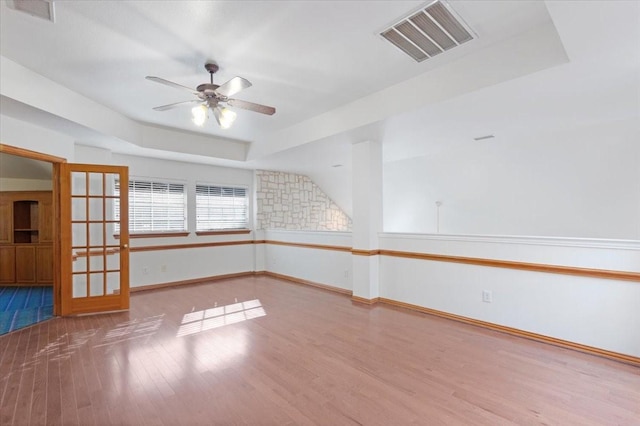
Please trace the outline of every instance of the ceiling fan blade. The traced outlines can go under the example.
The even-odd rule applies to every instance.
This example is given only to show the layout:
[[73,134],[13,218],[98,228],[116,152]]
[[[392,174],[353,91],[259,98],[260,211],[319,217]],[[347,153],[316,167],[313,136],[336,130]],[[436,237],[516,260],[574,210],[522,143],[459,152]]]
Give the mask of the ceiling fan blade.
[[155,107],[152,109],[158,111],[163,111],[177,107],[185,105],[190,103],[194,103],[203,102],[199,99],[193,99],[195,100],[191,100],[179,102],[161,106]]
[[248,110],[268,115],[273,115],[277,110],[273,107],[267,106],[246,101],[235,99],[228,99],[226,103],[230,106]]
[[231,96],[253,85],[247,80],[241,77],[235,77],[218,87],[215,91],[218,94],[226,97]]
[[187,91],[193,94],[198,95],[197,91],[188,87],[154,76],[146,76],[145,78],[148,80],[162,84],[172,87]]

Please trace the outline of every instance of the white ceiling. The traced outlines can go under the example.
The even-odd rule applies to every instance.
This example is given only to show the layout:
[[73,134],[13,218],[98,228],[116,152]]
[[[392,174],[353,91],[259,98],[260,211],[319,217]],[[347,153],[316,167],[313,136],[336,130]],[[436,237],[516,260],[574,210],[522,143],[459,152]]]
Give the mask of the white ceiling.
[[[379,37],[377,32],[427,2],[419,1],[342,1],[55,1],[55,24],[14,11],[0,1],[0,53],[6,60],[2,68],[2,113],[73,135],[79,143],[109,148],[116,152],[214,164],[285,170],[309,174],[344,208],[350,211],[350,143],[374,138],[383,142],[385,162],[414,157],[473,142],[472,137],[493,134],[499,137],[542,127],[555,128],[638,114],[638,95],[640,67],[640,8],[637,1],[453,1],[448,3],[478,35],[477,40],[418,64]],[[212,120],[200,129],[191,124],[189,107],[156,113],[151,107],[189,99],[189,94],[143,79],[152,74],[192,88],[209,79],[202,64],[213,60],[221,66],[213,81],[219,84],[237,75],[249,79],[254,85],[234,97],[277,107],[274,117],[240,110],[234,128],[221,131]],[[192,138],[196,132],[210,139],[211,146],[247,147],[245,160],[207,148],[187,150],[170,132],[162,146],[135,139],[151,127],[157,131],[175,129]],[[86,103],[85,113],[95,107],[107,107],[91,118],[65,104]],[[30,80],[14,64],[34,73]],[[57,86],[50,92],[44,85]]]
[[[189,94],[144,80],[145,75],[159,76],[193,88],[209,79],[202,65],[211,59],[221,65],[214,81],[221,83],[237,75],[248,78],[254,85],[236,97],[275,106],[278,114],[272,117],[242,111],[238,125],[226,132],[211,123],[202,131],[247,141],[257,141],[262,133],[284,128],[424,72],[433,66],[429,61],[417,65],[378,37],[377,31],[425,2],[421,1],[157,1],[55,1],[55,25],[9,9],[3,3],[2,16],[2,55],[97,102],[136,120],[194,131],[188,108],[166,112],[152,111],[151,107],[189,99]],[[485,44],[535,26],[549,18],[541,2],[501,2],[474,2],[460,3],[458,8],[467,15],[473,28],[484,34],[478,41]],[[494,12],[512,19],[501,21],[492,16]]]

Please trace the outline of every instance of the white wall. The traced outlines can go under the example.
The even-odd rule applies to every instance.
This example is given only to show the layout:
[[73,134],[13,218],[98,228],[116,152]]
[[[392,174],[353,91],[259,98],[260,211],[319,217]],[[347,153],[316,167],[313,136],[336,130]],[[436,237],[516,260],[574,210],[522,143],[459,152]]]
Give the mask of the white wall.
[[4,144],[64,158],[71,163],[74,159],[74,142],[73,138],[63,134],[4,115],[0,115],[0,142]]
[[[352,291],[352,256],[350,251],[339,251],[269,244],[265,244],[264,253],[265,258],[264,262],[265,270],[276,273]],[[303,231],[266,230],[264,234],[266,240],[297,243],[336,246],[352,248],[351,233],[339,232]]]
[[[195,236],[196,223],[195,210],[195,183],[203,183],[246,186],[252,192],[253,184],[253,172],[249,170],[229,168],[116,154],[100,149],[78,145],[76,152],[77,162],[112,164],[129,166],[129,177],[158,179],[185,183],[187,192],[187,230],[191,233],[185,237],[139,238],[131,239],[130,247],[136,247],[206,243],[210,242],[241,241],[254,239],[252,234],[209,236]],[[130,252],[130,283],[132,287],[188,280],[206,277],[254,271],[254,251],[253,244],[199,248],[179,248],[181,249]],[[250,209],[254,209],[251,201]]]
[[0,190],[5,191],[52,191],[52,180],[32,179],[8,178],[0,178]]
[[[131,254],[131,280],[132,286],[178,281],[211,276],[253,271],[254,262],[252,245],[183,249],[167,251],[135,252]],[[253,192],[253,174],[251,170],[237,169],[120,155],[113,154],[112,163],[129,166],[129,177],[158,178],[185,182],[187,190],[187,229],[191,232],[188,237],[157,239],[131,239],[131,247],[154,245],[198,243],[245,240],[253,239],[251,234],[212,236],[196,236],[195,197],[195,184],[200,183],[247,186]],[[253,217],[251,202],[249,218]],[[167,265],[166,270],[161,269],[161,265]],[[149,273],[145,273],[145,267],[149,267]]]
[[465,144],[454,149],[445,149],[434,155],[398,161],[384,164],[384,232],[437,233],[436,201],[441,201],[439,224],[441,234],[461,234],[551,236],[640,240],[640,119],[634,118],[622,121],[543,134],[537,133],[516,136],[500,135],[493,139]]
[[[634,356],[640,356],[640,285],[636,282],[601,279],[462,264],[380,256],[380,296],[437,310]],[[402,249],[426,253],[478,257],[584,267],[640,272],[640,242],[633,242],[514,238],[501,240],[488,238],[381,234],[381,248],[392,250]],[[482,290],[492,291],[493,303],[482,303]]]
[[[133,252],[130,256],[130,281],[131,287],[169,283],[215,276],[253,271],[253,262],[254,251],[253,244],[213,247],[153,251]],[[138,240],[132,240],[132,247],[138,246]],[[242,238],[233,238],[233,240],[250,239],[246,236]],[[222,241],[232,240],[231,238],[218,239]]]
[[[386,256],[379,256],[379,281],[381,297],[607,350],[640,357],[640,286],[638,282],[596,278]],[[627,240],[578,239],[574,238],[502,237],[459,235],[435,235],[380,233],[380,249],[490,259],[595,269],[640,272],[640,242]],[[269,244],[265,244],[262,254],[265,270],[314,282],[351,290],[352,253]],[[298,243],[331,245],[349,247],[352,242],[349,233],[313,232],[268,230],[260,235],[260,239]],[[487,304],[482,301],[483,289],[492,292],[493,301]]]

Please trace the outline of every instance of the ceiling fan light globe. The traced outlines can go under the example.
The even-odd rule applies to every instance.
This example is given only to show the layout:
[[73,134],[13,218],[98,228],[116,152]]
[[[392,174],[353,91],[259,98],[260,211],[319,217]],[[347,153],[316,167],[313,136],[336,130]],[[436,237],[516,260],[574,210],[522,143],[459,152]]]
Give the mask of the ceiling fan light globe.
[[231,126],[237,117],[237,114],[233,111],[227,108],[222,108],[221,113],[222,118],[221,121],[221,127],[224,129],[231,127]]
[[222,129],[227,129],[231,127],[237,116],[235,112],[225,107],[218,106],[214,109],[214,113],[216,120]]
[[192,109],[192,122],[197,126],[202,127],[206,121],[208,117],[207,111],[207,107],[203,105],[200,105],[193,108]]

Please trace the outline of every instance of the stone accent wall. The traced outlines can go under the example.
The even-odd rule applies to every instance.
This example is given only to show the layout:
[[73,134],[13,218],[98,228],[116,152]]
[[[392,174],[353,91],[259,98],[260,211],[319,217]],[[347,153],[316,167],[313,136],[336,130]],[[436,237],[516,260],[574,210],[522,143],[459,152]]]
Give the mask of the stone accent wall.
[[350,231],[352,227],[352,221],[325,193],[306,176],[290,173],[257,170],[257,229],[278,229],[328,231]]

